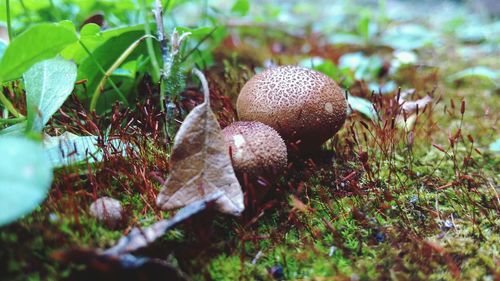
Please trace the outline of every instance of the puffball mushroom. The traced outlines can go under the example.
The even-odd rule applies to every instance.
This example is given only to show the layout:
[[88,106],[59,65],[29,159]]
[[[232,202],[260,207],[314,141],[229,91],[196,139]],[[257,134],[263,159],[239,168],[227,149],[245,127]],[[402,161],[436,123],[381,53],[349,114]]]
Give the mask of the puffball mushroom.
[[331,79],[320,72],[297,66],[281,66],[268,69],[256,75],[247,82],[242,89],[237,100],[237,111],[241,120],[254,121],[259,121],[273,128],[288,142],[300,141],[299,146],[303,148],[311,148],[318,147],[331,137],[341,128],[345,121],[347,112],[347,103],[342,89]]
[[230,155],[233,163],[233,167],[237,174],[242,174],[246,173],[249,177],[256,177],[262,175],[271,176],[275,175],[284,169],[287,164],[287,149],[283,140],[277,132],[272,128],[262,123],[253,121],[249,122],[243,121],[239,121],[231,124],[222,130],[223,137],[230,151]]
[[116,228],[120,226],[123,221],[123,210],[120,201],[117,200],[110,197],[101,197],[91,204],[90,209],[90,214],[98,220],[102,222],[107,226],[111,228]]

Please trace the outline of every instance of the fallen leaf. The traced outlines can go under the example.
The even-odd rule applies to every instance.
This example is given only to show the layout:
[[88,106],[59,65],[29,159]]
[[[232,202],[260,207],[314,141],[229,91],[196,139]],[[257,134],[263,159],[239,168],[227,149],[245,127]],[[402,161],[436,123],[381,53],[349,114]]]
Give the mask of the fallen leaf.
[[348,112],[350,115],[353,111],[357,111],[361,113],[367,117],[373,120],[377,120],[378,119],[377,114],[373,105],[372,102],[369,101],[360,97],[352,96],[353,95],[348,95],[347,101],[349,106],[348,108]]
[[128,254],[142,248],[146,247],[164,235],[169,230],[175,227],[189,218],[207,209],[209,205],[223,196],[224,192],[220,190],[212,194],[207,195],[201,200],[196,201],[179,210],[173,218],[159,221],[145,228],[134,228],[125,236],[120,239],[116,245],[104,251],[103,254],[107,255],[118,256]]
[[200,200],[194,202],[179,210],[174,217],[159,221],[145,228],[134,228],[126,235],[121,237],[117,243],[112,247],[105,250],[101,249],[72,248],[67,250],[53,252],[52,256],[55,260],[67,264],[78,264],[85,265],[85,270],[72,272],[70,280],[88,280],[92,279],[103,280],[156,280],[158,276],[164,276],[169,280],[175,280],[186,281],[191,279],[178,268],[161,259],[133,255],[135,251],[145,248],[161,237],[169,230],[177,226],[188,219],[208,209],[214,201],[220,198],[225,193],[220,190],[206,196]]
[[62,264],[74,266],[75,264],[82,265],[81,269],[71,270],[68,277],[63,280],[118,280],[122,281],[129,280],[158,280],[160,275],[166,278],[164,280],[177,281],[187,281],[191,279],[178,268],[168,263],[167,261],[156,258],[142,257],[138,257],[130,254],[118,256],[104,255],[94,249],[75,248],[67,250],[52,253],[52,258]]
[[462,80],[469,77],[474,78],[479,78],[491,81],[494,83],[496,83],[500,82],[500,71],[486,67],[478,66],[479,67],[474,67],[465,69],[461,71],[449,76],[447,80],[452,81]]
[[[69,132],[65,132],[58,136],[46,136],[43,143],[45,151],[53,166],[53,167],[58,168],[87,162],[91,163],[103,161],[104,157],[104,153],[103,148],[99,146],[98,140],[99,140],[98,136],[79,136]],[[104,140],[104,145],[115,155],[127,156],[127,147],[132,148],[130,144],[125,143],[118,139],[109,140],[108,136]]]
[[157,197],[157,205],[164,210],[169,210],[183,207],[221,189],[224,193],[216,202],[218,209],[222,212],[238,216],[244,209],[242,189],[234,173],[229,154],[224,142],[218,122],[210,107],[208,86],[206,80],[201,72],[194,68],[193,73],[197,75],[202,82],[204,93],[204,102],[193,109],[185,119],[175,137],[171,159],[171,165],[172,169],[163,189]]
[[398,102],[403,110],[408,113],[413,112],[411,111],[416,111],[417,107],[421,110],[423,110],[426,105],[432,102],[432,97],[428,95],[427,95],[423,98],[418,99],[415,101],[408,101],[409,97],[415,93],[415,89],[410,89],[400,93]]

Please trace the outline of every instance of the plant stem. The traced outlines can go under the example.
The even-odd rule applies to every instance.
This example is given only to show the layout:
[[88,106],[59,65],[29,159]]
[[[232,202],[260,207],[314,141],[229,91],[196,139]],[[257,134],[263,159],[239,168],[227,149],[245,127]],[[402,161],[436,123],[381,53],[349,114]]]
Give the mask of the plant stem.
[[208,21],[208,0],[203,0],[203,24],[206,25]]
[[[106,73],[106,72],[101,65],[93,55],[90,51],[84,44],[82,41],[78,41],[79,43],[85,51],[93,60],[96,65],[102,74],[105,75]],[[110,84],[117,93],[121,99],[126,101],[126,98],[113,81],[109,77],[109,82]]]
[[12,104],[3,93],[3,92],[0,91],[0,101],[4,106],[11,114],[17,118],[22,117],[22,116],[15,108]]
[[24,2],[24,0],[20,0],[19,2],[27,19],[29,24],[33,23],[32,22],[32,20],[29,12]]
[[[160,44],[162,59],[163,64],[163,68],[161,72],[160,80],[160,84],[164,83],[166,76],[166,68],[168,64],[168,49],[166,35],[164,30],[163,19],[163,10],[162,5],[160,0],[156,0],[154,13],[157,26],[158,40]],[[164,110],[165,96],[164,88],[165,89],[164,85],[160,85],[160,106],[162,110]]]
[[[98,99],[104,87],[107,80],[112,74],[128,57],[139,45],[142,41],[153,36],[144,35],[129,46],[120,56],[106,72],[105,72],[92,96],[90,107],[90,111],[94,111],[96,107]],[[119,94],[122,100],[127,107],[129,103],[123,94]]]
[[60,10],[56,8],[56,5],[55,5],[53,0],[49,0],[51,14],[54,19],[58,21],[62,19]]
[[[157,26],[158,40],[160,44],[161,54],[163,64],[160,73],[160,81],[159,79],[160,86],[160,108],[165,114],[165,123],[163,127],[163,132],[165,136],[165,142],[167,151],[170,151],[170,145],[169,140],[171,139],[169,135],[169,127],[170,129],[169,123],[170,119],[168,110],[165,110],[166,93],[165,79],[166,81],[166,74],[165,69],[168,64],[168,49],[166,35],[164,30],[163,19],[163,10],[162,5],[160,0],[155,0],[155,8],[153,12],[155,17],[155,21]],[[167,6],[169,5],[169,1],[167,0]],[[171,123],[174,124],[174,122]]]
[[12,30],[11,22],[10,5],[10,0],[6,0],[6,7],[7,21],[7,25],[8,35],[9,41],[12,41],[13,37]]
[[154,12],[158,33],[158,39],[160,43],[162,58],[162,59],[165,63],[168,59],[168,50],[166,34],[165,34],[163,22],[163,10],[162,5],[160,0],[156,0],[156,4]]
[[1,119],[0,120],[0,124],[15,124],[25,120],[27,119],[24,117],[16,117],[18,118]]
[[[154,74],[153,72],[153,77],[155,80],[159,80],[161,71],[160,68],[155,52],[152,39],[147,37],[146,41],[148,53],[151,60],[151,65],[152,63]],[[145,34],[149,36],[151,35],[151,29],[148,18],[148,14],[146,0],[142,0],[140,3],[143,16],[144,24]]]

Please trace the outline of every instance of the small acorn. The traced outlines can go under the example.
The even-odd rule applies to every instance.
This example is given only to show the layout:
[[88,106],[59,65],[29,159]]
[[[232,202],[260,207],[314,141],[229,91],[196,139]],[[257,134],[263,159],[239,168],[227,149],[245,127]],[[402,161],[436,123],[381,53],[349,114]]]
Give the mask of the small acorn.
[[268,69],[256,75],[247,82],[242,89],[237,100],[237,111],[241,120],[261,122],[273,128],[289,143],[295,142],[299,143],[299,147],[304,150],[317,148],[336,133],[344,124],[347,112],[347,103],[342,89],[331,79],[322,73],[309,69],[297,66],[282,66]]
[[255,178],[259,176],[273,177],[279,174],[287,165],[287,149],[283,140],[277,132],[272,128],[262,123],[253,121],[239,121],[231,124],[222,130],[223,137],[228,147],[235,171],[240,175],[247,174],[250,178]]

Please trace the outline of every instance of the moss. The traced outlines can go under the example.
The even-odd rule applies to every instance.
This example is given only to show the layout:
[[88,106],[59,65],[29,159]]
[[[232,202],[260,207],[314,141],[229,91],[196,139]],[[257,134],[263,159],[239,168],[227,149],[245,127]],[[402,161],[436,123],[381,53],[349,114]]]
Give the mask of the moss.
[[261,266],[256,266],[250,263],[242,263],[237,256],[232,256],[220,255],[212,260],[208,268],[208,272],[212,280],[228,281],[237,280],[272,280],[271,276],[267,272],[265,268]]

